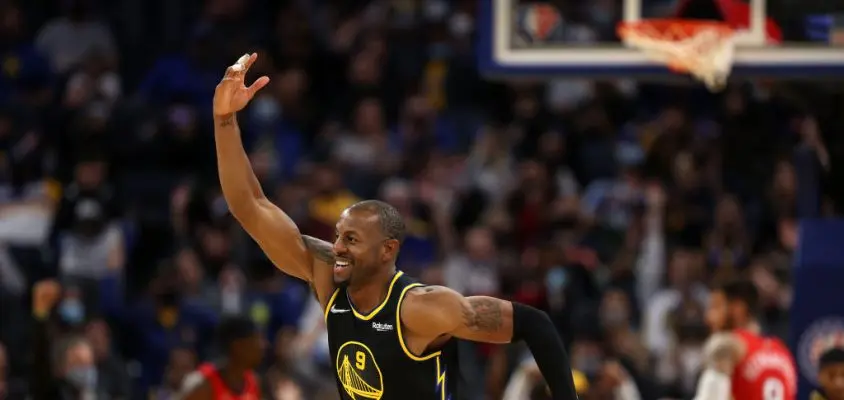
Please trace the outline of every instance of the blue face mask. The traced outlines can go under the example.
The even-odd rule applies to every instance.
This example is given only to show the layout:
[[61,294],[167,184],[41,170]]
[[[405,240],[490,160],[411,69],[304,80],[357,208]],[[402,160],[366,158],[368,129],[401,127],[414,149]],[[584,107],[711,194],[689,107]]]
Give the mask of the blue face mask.
[[255,99],[252,103],[251,110],[258,123],[266,124],[270,124],[276,121],[281,114],[280,108],[277,102],[272,97],[266,96],[262,96]]
[[567,274],[565,270],[561,267],[558,266],[551,269],[546,276],[546,287],[549,292],[557,292],[562,290],[566,287],[567,283]]
[[67,373],[66,378],[69,383],[80,389],[91,389],[96,388],[98,376],[96,368],[93,366],[81,366],[70,369]]
[[596,376],[600,370],[602,363],[600,357],[589,355],[591,356],[585,356],[578,360],[576,364],[575,368],[580,371],[584,374],[588,376]]
[[58,313],[63,321],[71,325],[77,325],[83,322],[85,315],[84,307],[80,299],[67,299],[63,300],[58,309]]

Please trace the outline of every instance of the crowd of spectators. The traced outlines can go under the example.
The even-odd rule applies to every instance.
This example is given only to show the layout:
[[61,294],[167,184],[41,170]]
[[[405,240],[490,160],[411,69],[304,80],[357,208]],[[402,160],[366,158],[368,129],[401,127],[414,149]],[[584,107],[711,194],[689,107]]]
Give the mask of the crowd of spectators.
[[[184,376],[204,360],[215,360],[214,327],[222,315],[247,314],[264,330],[270,344],[262,377],[268,399],[336,399],[321,311],[305,285],[276,271],[229,215],[217,183],[210,117],[210,96],[225,67],[249,50],[261,55],[253,71],[273,78],[240,119],[252,165],[267,194],[309,235],[331,240],[339,212],[359,199],[380,198],[399,208],[409,229],[398,267],[429,284],[445,284],[466,295],[495,295],[539,307],[551,315],[567,343],[583,399],[682,399],[693,392],[707,330],[702,318],[709,282],[742,274],[754,279],[764,297],[766,331],[784,335],[790,294],[790,257],[796,243],[796,217],[836,215],[844,208],[844,196],[829,181],[839,180],[844,141],[830,134],[844,128],[841,94],[809,85],[746,83],[714,96],[694,87],[615,81],[560,80],[499,83],[482,80],[473,64],[475,0],[271,1],[266,0],[148,1],[124,0],[4,1],[0,1],[0,382],[0,399],[172,399]],[[537,370],[521,346],[494,346],[461,344],[461,399],[541,399],[545,394]]]

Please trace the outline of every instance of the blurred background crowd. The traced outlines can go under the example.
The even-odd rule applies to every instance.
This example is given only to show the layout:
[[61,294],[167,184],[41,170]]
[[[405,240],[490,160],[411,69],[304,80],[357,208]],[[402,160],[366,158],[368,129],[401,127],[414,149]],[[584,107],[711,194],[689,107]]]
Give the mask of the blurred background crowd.
[[[830,135],[844,128],[841,94],[820,86],[759,82],[737,85],[716,96],[691,86],[581,80],[490,82],[479,77],[474,65],[474,0],[271,1],[267,0],[114,0],[2,1],[0,12],[0,399],[77,399],[81,387],[103,399],[169,399],[197,363],[217,357],[213,334],[218,319],[229,314],[248,314],[263,329],[270,344],[261,374],[268,399],[336,399],[321,311],[304,284],[278,273],[229,215],[217,183],[209,107],[213,89],[226,67],[248,50],[261,54],[252,75],[268,74],[272,80],[239,118],[253,166],[268,195],[297,222],[303,233],[330,240],[340,210],[360,199],[382,198],[404,213],[409,232],[398,267],[427,283],[448,285],[466,295],[494,295],[533,305],[549,312],[565,339],[584,399],[688,398],[700,370],[702,343],[708,333],[703,318],[708,283],[739,275],[753,278],[765,299],[764,329],[773,335],[787,335],[791,255],[796,244],[796,218],[838,215],[844,208],[843,192],[828,182],[841,181],[844,138]],[[541,380],[522,347],[462,344],[462,399],[543,399]],[[594,31],[614,8],[614,2],[599,1],[582,15],[581,32]],[[32,300],[32,285],[48,279],[61,286],[55,297]]]

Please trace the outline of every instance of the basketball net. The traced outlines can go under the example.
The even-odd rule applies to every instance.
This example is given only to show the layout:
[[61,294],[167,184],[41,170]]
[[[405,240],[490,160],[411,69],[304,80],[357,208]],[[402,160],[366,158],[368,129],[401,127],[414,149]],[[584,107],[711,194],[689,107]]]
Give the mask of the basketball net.
[[672,71],[689,74],[701,81],[712,91],[722,90],[730,74],[732,66],[735,46],[733,30],[725,24],[717,21],[702,21],[675,19],[645,20],[635,22],[622,22],[618,27],[618,32],[625,44],[643,51],[650,59],[666,64]]

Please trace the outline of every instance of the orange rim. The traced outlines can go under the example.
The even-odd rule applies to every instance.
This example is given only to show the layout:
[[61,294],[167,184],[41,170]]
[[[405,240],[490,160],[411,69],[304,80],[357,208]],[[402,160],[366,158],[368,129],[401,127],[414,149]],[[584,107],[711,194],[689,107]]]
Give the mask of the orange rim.
[[702,30],[714,30],[718,32],[723,36],[729,36],[733,34],[733,29],[725,23],[720,21],[706,20],[676,19],[647,19],[634,22],[622,22],[618,24],[617,32],[621,38],[626,38],[633,35],[644,36],[659,40],[672,41],[682,40],[691,36]]
[[[705,30],[717,32],[721,38],[731,37],[735,31],[724,22],[711,20],[673,19],[647,19],[634,22],[622,22],[617,25],[617,34],[624,40],[632,38],[646,38],[667,43],[680,41],[694,36],[699,32]],[[684,72],[689,69],[685,59],[667,62],[668,69],[679,72]]]

